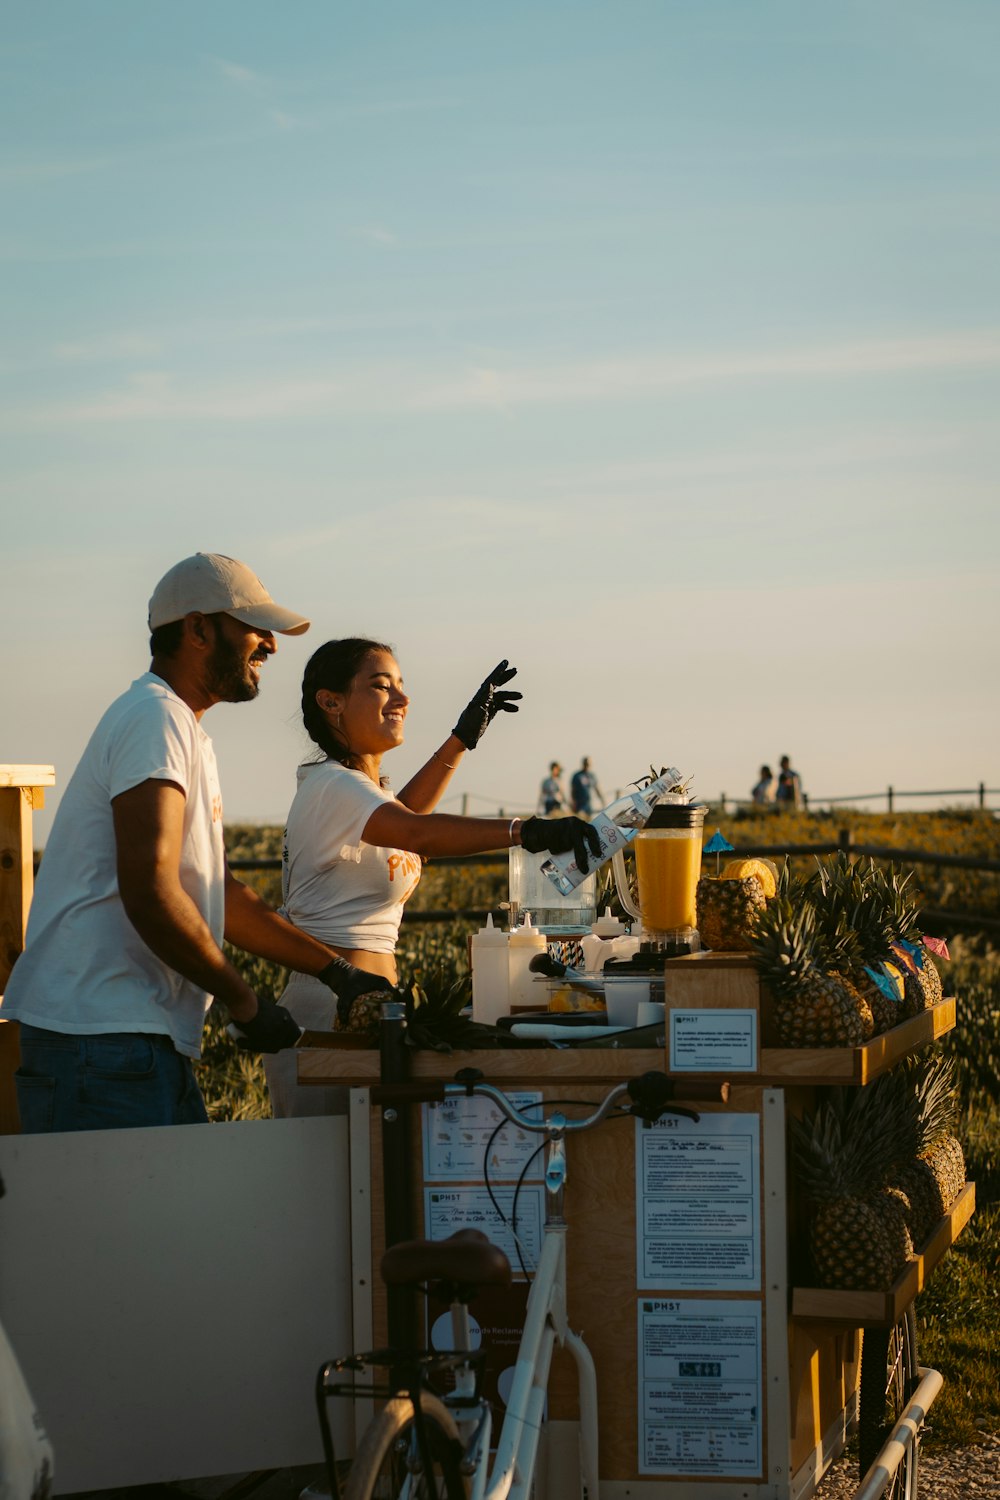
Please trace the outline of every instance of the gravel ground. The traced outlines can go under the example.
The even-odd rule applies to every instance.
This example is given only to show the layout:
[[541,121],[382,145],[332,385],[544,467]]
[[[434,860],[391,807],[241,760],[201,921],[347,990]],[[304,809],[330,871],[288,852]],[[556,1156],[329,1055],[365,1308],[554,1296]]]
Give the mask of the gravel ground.
[[[305,1484],[322,1482],[322,1470],[314,1466],[267,1474],[236,1476],[179,1485],[154,1485],[107,1491],[93,1491],[75,1496],[72,1500],[298,1500]],[[1000,1500],[1000,1435],[991,1435],[975,1447],[939,1452],[920,1451],[918,1500]],[[834,1464],[815,1493],[815,1500],[852,1500],[860,1482],[856,1457],[844,1457]]]
[[[920,1451],[918,1476],[918,1500],[1000,1500],[1000,1435],[991,1435],[977,1446],[941,1452],[928,1452],[925,1448]],[[832,1466],[816,1492],[817,1500],[851,1500],[860,1482],[856,1458],[844,1457]]]

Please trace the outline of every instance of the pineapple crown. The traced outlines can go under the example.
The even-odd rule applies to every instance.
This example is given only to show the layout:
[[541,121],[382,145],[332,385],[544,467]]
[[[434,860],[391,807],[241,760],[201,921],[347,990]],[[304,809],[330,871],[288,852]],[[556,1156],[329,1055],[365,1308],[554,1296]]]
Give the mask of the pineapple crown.
[[911,1106],[918,1136],[917,1153],[930,1149],[943,1136],[952,1134],[956,1128],[959,1109],[954,1060],[946,1055],[905,1060],[901,1068],[911,1091]]
[[911,1160],[916,1153],[916,1135],[912,1105],[913,1090],[904,1070],[894,1070],[863,1089],[834,1088],[822,1099],[812,1116],[792,1123],[793,1156],[799,1180],[806,1194],[817,1203],[850,1196],[863,1197],[882,1188],[901,1163]]
[[877,866],[872,859],[866,882],[871,900],[881,908],[887,932],[891,941],[919,939],[919,907],[914,890],[910,886],[912,873],[903,874],[894,864],[884,867]]
[[893,865],[886,869],[870,858],[865,862],[855,861],[844,851],[839,851],[833,859],[825,862],[817,861],[817,869],[806,883],[805,890],[816,908],[822,929],[832,940],[842,936],[852,966],[877,965],[888,955],[893,942],[915,936],[918,922],[918,908],[907,889],[911,876],[903,876]]
[[783,869],[776,897],[758,917],[754,935],[751,939],[751,955],[758,973],[778,999],[791,998],[804,988],[814,976],[833,972],[846,962],[848,939],[844,930],[826,931],[815,908],[807,898],[802,886],[795,887]]

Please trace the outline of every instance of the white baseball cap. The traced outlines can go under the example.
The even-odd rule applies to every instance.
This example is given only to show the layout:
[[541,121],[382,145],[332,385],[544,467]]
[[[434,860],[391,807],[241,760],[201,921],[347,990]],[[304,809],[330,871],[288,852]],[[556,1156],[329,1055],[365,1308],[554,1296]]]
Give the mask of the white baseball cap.
[[181,619],[190,612],[225,613],[253,627],[289,635],[301,634],[309,628],[308,620],[276,604],[257,576],[243,563],[224,555],[199,552],[172,567],[158,583],[149,602],[149,630]]

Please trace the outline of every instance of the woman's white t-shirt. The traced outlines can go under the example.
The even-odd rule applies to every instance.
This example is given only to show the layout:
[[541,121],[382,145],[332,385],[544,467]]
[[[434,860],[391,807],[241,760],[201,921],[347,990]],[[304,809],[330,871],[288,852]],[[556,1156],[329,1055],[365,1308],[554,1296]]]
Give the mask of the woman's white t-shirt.
[[407,851],[366,844],[361,837],[368,820],[379,807],[395,800],[389,788],[375,785],[367,775],[331,761],[300,766],[297,773],[298,787],[289,814],[283,848],[283,909],[294,925],[332,947],[383,953],[394,952],[405,901],[414,893],[423,869],[420,856]]

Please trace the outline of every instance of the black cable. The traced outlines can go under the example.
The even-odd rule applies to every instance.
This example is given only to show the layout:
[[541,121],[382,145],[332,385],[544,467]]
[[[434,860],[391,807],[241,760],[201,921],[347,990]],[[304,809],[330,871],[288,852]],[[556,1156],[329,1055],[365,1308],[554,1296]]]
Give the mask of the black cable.
[[[491,1203],[500,1221],[510,1229],[522,1274],[530,1286],[532,1276],[525,1264],[516,1232],[517,1220],[517,1199],[528,1172],[540,1153],[544,1151],[547,1141],[544,1137],[525,1163],[515,1185],[510,1220],[506,1218],[494,1194],[489,1178],[489,1152],[498,1134],[508,1124],[517,1124],[505,1115],[493,1130],[484,1150],[483,1169],[485,1186]],[[547,1101],[543,1099],[531,1102],[525,1106],[525,1111],[532,1108],[544,1108],[547,1102],[555,1109],[566,1105],[590,1109],[594,1106],[594,1100],[564,1099]],[[617,1112],[605,1116],[605,1120],[634,1117],[629,1108],[620,1108]]]

